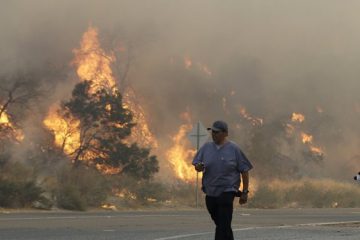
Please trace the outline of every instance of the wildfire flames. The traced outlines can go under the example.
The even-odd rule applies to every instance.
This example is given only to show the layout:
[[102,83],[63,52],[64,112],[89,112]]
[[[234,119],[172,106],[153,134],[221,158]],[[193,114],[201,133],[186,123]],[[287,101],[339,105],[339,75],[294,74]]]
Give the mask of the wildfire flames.
[[89,80],[93,81],[93,85],[91,90],[96,91],[100,89],[112,89],[115,85],[115,80],[112,71],[111,67],[111,63],[115,61],[115,57],[111,54],[106,54],[104,50],[100,46],[98,38],[98,33],[97,28],[89,27],[88,31],[83,34],[82,40],[80,44],[80,49],[74,49],[73,52],[75,54],[75,58],[73,62],[77,67],[77,73],[78,77],[82,80]]
[[55,139],[55,144],[63,150],[66,154],[70,155],[74,153],[76,149],[80,146],[80,134],[78,128],[80,123],[77,119],[73,118],[71,121],[67,121],[60,117],[57,112],[57,106],[53,106],[50,110],[48,115],[44,122],[45,126],[53,131]]
[[291,121],[292,120],[294,122],[300,122],[300,123],[304,121],[305,120],[305,116],[300,113],[292,113]]
[[[76,68],[76,72],[80,81],[92,80],[90,91],[95,92],[101,89],[114,92],[117,90],[116,81],[111,66],[116,60],[115,54],[105,52],[101,47],[98,38],[98,32],[96,28],[90,27],[82,36],[79,49],[72,50],[75,56],[72,62]],[[176,176],[180,179],[184,181],[190,182],[194,181],[196,174],[191,164],[191,160],[195,153],[189,145],[187,138],[187,134],[192,128],[189,114],[185,113],[182,117],[185,119],[186,123],[180,126],[179,130],[172,138],[173,145],[166,153],[166,157],[171,165]],[[51,108],[45,120],[43,121],[44,125],[54,133],[55,144],[62,149],[65,153],[69,155],[73,154],[80,145],[79,120],[69,117],[70,120],[63,119],[57,114],[58,105]],[[132,135],[126,140],[128,144],[135,142],[144,147],[158,148],[158,142],[150,130],[143,106],[140,104],[135,92],[130,86],[122,90],[123,100],[124,107],[130,109],[133,114],[133,121],[138,124],[132,129]],[[188,57],[184,57],[185,68],[188,69],[195,67],[205,74],[210,76],[212,73],[206,65],[199,62],[195,62]],[[250,115],[244,106],[240,106],[238,112],[240,116],[247,120],[254,126],[259,126],[263,125],[263,119]],[[301,139],[304,144],[308,145],[310,151],[316,154],[322,155],[323,151],[318,147],[313,144],[313,136],[307,133],[301,132]],[[116,168],[108,168],[107,166],[97,164],[96,168],[105,174],[117,174],[120,170]],[[305,121],[305,117],[303,114],[294,112],[291,116],[291,122],[301,123]],[[7,124],[12,127],[6,113],[2,113],[0,120],[0,124]],[[286,130],[288,134],[293,134],[296,129],[292,124],[286,123]],[[93,158],[92,153],[85,154],[84,160]],[[226,109],[226,99],[223,97],[223,108]],[[231,96],[235,94],[235,92],[231,92]]]
[[132,88],[127,88],[127,90],[123,96],[124,104],[124,108],[126,108],[130,109],[133,113],[133,118],[137,125],[133,128],[132,133],[129,139],[129,143],[133,142],[137,142],[139,144],[144,147],[149,147],[156,148],[158,147],[158,143],[156,139],[151,132],[145,116],[145,112],[143,108],[140,104],[137,104],[137,100],[135,92]]
[[101,208],[109,210],[117,211],[117,207],[115,205],[111,204],[103,204],[101,207]]
[[[314,139],[312,135],[304,132],[300,132],[300,136],[302,143],[308,145],[309,149],[313,154],[318,155],[324,155],[324,154],[323,150],[319,147],[315,146],[313,143],[313,139]],[[303,114],[294,112],[291,116],[291,121],[301,123],[305,121],[305,117]],[[288,123],[284,126],[286,127],[286,131],[288,135],[292,135],[294,133],[295,129],[295,128],[292,124]]]
[[[76,56],[74,62],[77,66],[77,74],[81,80],[92,80],[94,83],[92,87],[94,91],[101,89],[116,90],[116,82],[110,64],[116,60],[114,54],[107,54],[100,46],[97,29],[90,27],[87,32],[84,33],[79,50],[73,50]],[[137,124],[132,130],[132,135],[130,136],[129,143],[136,142],[140,143],[144,147],[151,147],[156,148],[158,144],[150,130],[145,116],[145,112],[141,105],[136,103],[137,99],[136,95],[132,88],[129,87],[123,90],[123,101],[124,107],[131,110],[133,114],[133,119]]]
[[[14,127],[14,125],[10,122],[8,114],[7,115],[6,111],[2,111],[0,114],[0,131],[2,131],[6,132],[5,136],[14,139],[19,142],[23,141],[24,137],[23,132],[20,130]],[[2,109],[2,107],[0,104],[0,109]]]
[[[84,33],[80,44],[80,48],[73,50],[75,57],[72,63],[76,66],[76,71],[78,76],[81,81],[92,80],[90,91],[95,92],[101,89],[105,89],[111,91],[117,90],[116,85],[116,81],[111,68],[111,65],[116,59],[113,53],[107,54],[101,47],[98,38],[98,32],[96,28],[91,27]],[[66,154],[71,155],[80,145],[80,135],[78,127],[80,123],[77,119],[72,118],[70,122],[60,117],[57,113],[58,106],[53,106],[43,124],[54,133],[55,140],[55,144],[63,150]],[[136,97],[135,92],[130,88],[123,90],[123,101],[124,107],[130,109],[133,114],[133,121],[138,124],[132,130],[132,134],[127,143],[136,142],[143,146],[150,147],[157,147],[157,142],[150,130],[147,123],[144,109],[138,104],[136,104]],[[118,168],[109,168],[103,165],[97,164],[96,168],[105,174],[115,174],[119,172]],[[92,158],[90,152],[84,160]]]
[[[0,115],[0,124],[10,124],[7,114],[4,112]],[[0,107],[1,108],[2,108],[1,104]]]
[[324,153],[321,149],[320,147],[317,147],[313,145],[313,136],[302,132],[301,134],[302,140],[302,141],[304,144],[308,144],[311,152],[314,154],[319,155],[323,155]]
[[166,153],[167,158],[171,165],[177,177],[184,181],[189,182],[194,182],[196,175],[194,168],[191,164],[191,161],[195,154],[195,150],[192,150],[187,139],[187,134],[192,128],[190,118],[188,113],[184,113],[182,116],[187,120],[186,124],[181,125],[179,131],[172,137],[173,145]]
[[319,155],[323,155],[324,153],[321,149],[321,148],[313,146],[310,146],[310,150],[314,153]]
[[241,106],[240,105],[239,111],[240,115],[247,120],[254,126],[261,126],[263,123],[263,119],[256,117],[250,115],[247,111],[245,107]]
[[313,139],[313,136],[305,133],[303,132],[301,133],[302,141],[304,144],[307,143],[312,143]]
[[[200,62],[196,62],[195,65],[193,61],[190,57],[186,56],[185,56],[183,60],[184,61],[184,65],[186,69],[192,69],[190,68],[194,67],[201,72],[208,76],[212,76],[212,72],[209,67],[205,64]],[[173,63],[173,58],[172,61]]]

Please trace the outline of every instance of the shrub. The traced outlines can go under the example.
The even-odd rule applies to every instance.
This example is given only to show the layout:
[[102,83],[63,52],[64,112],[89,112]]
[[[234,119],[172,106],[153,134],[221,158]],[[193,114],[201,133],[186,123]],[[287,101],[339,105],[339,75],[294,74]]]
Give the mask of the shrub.
[[[179,183],[177,183],[171,187],[171,201],[176,205],[180,204],[181,205],[195,207],[196,205],[195,184]],[[204,204],[204,196],[199,186],[198,193],[198,204],[201,206],[205,205]]]
[[101,205],[105,200],[110,189],[107,181],[105,177],[95,170],[88,168],[84,166],[80,166],[77,168],[65,167],[59,172],[58,177],[58,184],[56,192],[57,205],[62,208],[72,210],[84,210],[88,207],[97,207]]
[[140,181],[137,185],[136,189],[134,189],[134,191],[136,195],[138,200],[142,203],[148,203],[150,199],[153,199],[157,201],[163,201],[169,198],[169,192],[164,185],[158,182],[144,181]]
[[130,176],[118,176],[113,178],[115,193],[120,198],[122,206],[135,208],[141,205],[151,205],[159,203],[169,199],[170,198],[170,194],[169,190],[163,183],[152,180],[140,180]]
[[283,201],[280,195],[280,192],[277,192],[270,188],[269,186],[265,185],[260,185],[256,192],[254,196],[249,202],[248,206],[250,207],[263,208],[276,208],[281,206]]
[[70,210],[77,210],[82,211],[86,210],[87,206],[86,200],[82,197],[80,192],[78,188],[74,186],[70,185],[65,185],[60,187],[57,196],[57,203],[58,207]]
[[3,165],[0,171],[0,207],[26,207],[31,206],[32,202],[40,199],[43,192],[43,190],[37,185],[32,172],[31,169],[26,167],[22,164],[18,162],[13,163],[9,162]]
[[36,201],[36,200],[40,199],[41,193],[43,192],[40,188],[36,186],[34,181],[22,182],[13,182],[8,180],[0,179],[0,206],[5,207],[23,207],[30,206],[32,202]]

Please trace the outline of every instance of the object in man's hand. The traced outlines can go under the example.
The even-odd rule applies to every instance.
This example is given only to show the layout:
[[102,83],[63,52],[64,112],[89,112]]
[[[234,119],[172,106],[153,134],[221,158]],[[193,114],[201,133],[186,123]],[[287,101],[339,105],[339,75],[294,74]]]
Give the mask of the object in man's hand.
[[236,192],[235,193],[235,197],[241,197],[242,192],[239,190]]
[[203,162],[199,162],[201,163],[197,163],[195,166],[195,169],[198,171],[203,171],[204,169],[204,163]]
[[239,189],[236,193],[235,191],[235,197],[241,197],[244,193],[246,196],[249,192],[249,190],[245,190],[241,191]]

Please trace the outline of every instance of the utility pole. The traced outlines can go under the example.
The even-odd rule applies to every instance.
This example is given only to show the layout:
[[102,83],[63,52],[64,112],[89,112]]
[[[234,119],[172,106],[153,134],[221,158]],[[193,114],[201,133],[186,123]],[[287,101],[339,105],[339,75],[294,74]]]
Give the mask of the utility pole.
[[[209,136],[207,131],[200,121],[198,121],[197,124],[194,125],[192,130],[189,134],[188,136],[191,141],[196,147],[197,153],[200,148],[207,140]],[[196,179],[195,194],[196,204],[196,208],[198,208],[198,201],[199,177],[199,172],[196,172]]]

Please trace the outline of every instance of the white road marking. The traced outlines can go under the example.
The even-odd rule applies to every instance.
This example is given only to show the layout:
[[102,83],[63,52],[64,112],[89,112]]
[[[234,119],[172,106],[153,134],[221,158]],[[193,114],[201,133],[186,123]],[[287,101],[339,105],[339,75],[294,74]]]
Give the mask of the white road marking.
[[198,236],[202,235],[213,234],[213,232],[201,232],[203,233],[192,234],[178,235],[167,237],[161,238],[157,238],[153,240],[166,240],[175,239],[184,238]]
[[248,214],[242,213],[244,214],[240,214],[240,216],[250,216],[252,214]]
[[[313,226],[324,226],[329,225],[346,224],[359,223],[360,225],[360,221],[345,221],[343,222],[331,222],[313,223],[299,224],[289,225],[269,226],[265,226],[251,227],[243,228],[233,229],[233,232],[250,230],[263,229],[269,229],[273,228],[277,229],[286,228],[296,227]],[[191,237],[204,235],[213,234],[215,233],[213,232],[201,232],[203,233],[189,234],[177,235],[166,237],[153,239],[156,240],[163,240],[178,239]]]
[[360,221],[342,221],[340,222],[330,222],[316,223],[300,224],[294,225],[297,226],[320,226],[333,225],[350,224],[360,224]]
[[104,215],[84,216],[66,216],[42,217],[9,217],[1,218],[0,216],[0,221],[10,221],[29,220],[42,220],[47,219],[45,220],[68,219],[82,219],[101,218],[135,218],[142,217],[140,218],[147,217],[181,217],[194,216],[192,215],[185,215],[175,214],[167,215],[155,214],[149,215],[143,214],[141,215]]
[[114,232],[116,230],[112,229],[105,229],[102,231],[107,232]]
[[17,217],[11,218],[0,218],[0,221],[12,221],[29,220],[48,220],[65,219],[79,219],[96,218],[110,218],[113,216],[57,216],[55,217],[27,217],[21,218]]

